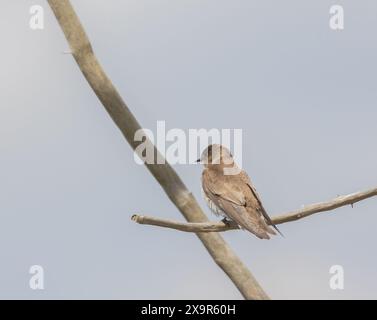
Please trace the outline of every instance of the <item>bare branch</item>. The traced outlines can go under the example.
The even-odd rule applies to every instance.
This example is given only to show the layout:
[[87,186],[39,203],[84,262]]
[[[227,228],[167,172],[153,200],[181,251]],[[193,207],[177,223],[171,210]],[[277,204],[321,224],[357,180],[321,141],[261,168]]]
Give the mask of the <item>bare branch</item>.
[[325,202],[317,203],[309,205],[297,210],[281,215],[272,218],[273,224],[281,224],[301,219],[317,213],[334,210],[340,207],[349,205],[353,205],[353,204],[374,196],[377,196],[377,188],[373,188],[368,190],[354,193],[347,195],[339,196],[332,200]]
[[[313,204],[304,207],[304,208],[271,218],[274,224],[281,224],[301,219],[307,217],[316,213],[333,210],[340,207],[348,205],[352,205],[355,203],[377,195],[377,187],[366,191],[359,192],[343,196],[340,196],[330,201]],[[180,222],[169,220],[146,216],[133,215],[132,220],[140,224],[151,225],[174,229],[186,232],[204,233],[215,232],[220,232],[240,229],[235,223],[224,223],[223,221],[215,222],[189,223]]]
[[180,222],[176,221],[147,216],[139,215],[134,214],[131,218],[134,221],[139,224],[150,225],[174,229],[185,232],[205,233],[214,232],[220,232],[239,229],[239,227],[235,224],[229,223],[224,223],[223,221],[215,222],[191,223]]
[[[96,58],[89,40],[69,0],[47,0],[69,44],[72,55],[89,84],[134,151],[140,143],[134,139],[135,134],[141,127]],[[246,299],[268,299],[268,297],[246,266],[236,255],[219,234],[215,233],[198,233],[197,235],[218,266],[224,271]],[[159,183],[170,199],[189,222],[207,222],[208,219],[193,196],[173,169],[167,162],[163,164],[147,164],[147,168]],[[145,143],[154,148],[155,154],[164,159],[148,139]]]

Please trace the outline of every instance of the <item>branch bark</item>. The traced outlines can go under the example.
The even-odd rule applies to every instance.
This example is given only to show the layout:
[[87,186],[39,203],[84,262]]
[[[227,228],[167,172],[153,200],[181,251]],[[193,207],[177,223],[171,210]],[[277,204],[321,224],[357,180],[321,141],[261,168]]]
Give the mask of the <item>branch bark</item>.
[[358,192],[347,195],[340,196],[332,200],[325,202],[318,203],[309,205],[303,208],[284,214],[272,218],[272,221],[276,224],[281,224],[301,219],[317,213],[333,210],[343,206],[349,205],[353,205],[353,204],[374,196],[377,196],[377,188],[373,188],[365,191]]
[[[301,209],[277,216],[271,218],[272,222],[276,225],[298,220],[307,217],[316,213],[333,210],[340,207],[348,205],[352,205],[355,203],[377,195],[377,188],[373,188],[368,190],[338,197],[329,201],[308,205]],[[216,222],[186,223],[164,219],[146,216],[133,215],[132,220],[140,224],[150,225],[174,229],[185,232],[205,233],[216,232],[220,232],[240,229],[235,223],[225,223],[222,221]]]
[[[93,52],[90,42],[69,0],[47,0],[70,46],[72,54],[85,78],[107,111],[130,145],[135,150],[140,143],[134,140],[135,132],[142,129],[139,124],[104,71]],[[218,233],[198,233],[197,235],[218,266],[225,272],[241,293],[245,299],[268,299],[267,295],[247,268]],[[180,178],[168,163],[163,164],[147,164],[147,168],[159,183],[170,199],[189,222],[208,222],[207,218],[193,196],[188,190]],[[164,159],[151,142],[147,141],[155,150],[155,154]]]
[[226,231],[235,230],[239,229],[238,225],[231,223],[224,223],[223,221],[215,222],[188,223],[158,218],[149,216],[139,215],[134,214],[131,218],[134,221],[139,224],[156,226],[173,229],[185,232],[205,233],[216,232],[221,232]]

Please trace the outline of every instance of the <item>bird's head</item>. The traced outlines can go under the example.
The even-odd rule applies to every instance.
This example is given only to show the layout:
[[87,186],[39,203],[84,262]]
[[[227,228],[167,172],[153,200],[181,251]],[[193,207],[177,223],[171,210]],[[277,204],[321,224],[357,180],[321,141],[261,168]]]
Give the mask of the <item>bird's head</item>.
[[197,161],[197,162],[202,164],[206,167],[222,166],[233,166],[234,162],[233,157],[230,151],[225,147],[219,144],[211,144],[213,145],[209,145],[202,153],[201,156]]

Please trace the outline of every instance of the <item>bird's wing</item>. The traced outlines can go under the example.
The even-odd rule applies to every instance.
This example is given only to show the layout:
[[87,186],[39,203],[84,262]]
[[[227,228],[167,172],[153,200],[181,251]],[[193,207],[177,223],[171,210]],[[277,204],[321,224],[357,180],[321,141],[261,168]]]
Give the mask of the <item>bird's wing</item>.
[[251,232],[261,239],[268,239],[270,238],[268,234],[269,228],[259,213],[259,212],[250,208],[246,207],[246,200],[245,196],[241,190],[234,186],[231,188],[225,183],[214,183],[209,176],[204,175],[205,183],[203,183],[203,190],[208,198],[217,206],[223,210],[229,218],[245,229]]
[[266,211],[263,205],[260,197],[255,187],[252,183],[248,175],[244,172],[245,171],[241,172],[241,178],[247,185],[250,189],[254,197],[257,201],[258,205],[256,209],[261,213],[269,225],[270,225],[276,230],[283,236],[283,235],[277,227],[272,221],[270,217]]
[[244,206],[237,205],[224,199],[220,197],[218,200],[219,205],[222,209],[228,215],[230,219],[237,223],[238,225],[254,234],[259,238],[264,239],[270,239],[270,236],[268,234],[268,227],[257,213],[249,210]]

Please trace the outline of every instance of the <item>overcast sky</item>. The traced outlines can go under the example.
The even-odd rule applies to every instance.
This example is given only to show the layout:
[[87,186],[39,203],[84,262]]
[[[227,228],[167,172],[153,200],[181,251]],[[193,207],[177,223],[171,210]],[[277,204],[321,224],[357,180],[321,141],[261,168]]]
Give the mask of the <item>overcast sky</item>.
[[[340,1],[184,0],[73,0],[73,4],[88,34],[99,60],[142,126],[155,132],[158,119],[166,121],[167,129],[243,128],[243,166],[252,178],[271,216],[312,203],[377,186],[377,124],[377,45],[374,37],[377,26],[377,4],[375,0]],[[45,0],[2,0],[0,6],[1,69],[0,78],[0,298],[55,299],[59,298],[168,299],[238,299],[242,296],[211,259],[195,235],[160,228],[138,225],[129,220],[133,213],[147,214],[164,218],[183,219],[146,168],[135,163],[132,151],[84,79],[71,55],[62,53],[70,48]],[[377,258],[375,253],[377,216],[377,199],[369,199],[350,207],[346,207],[280,226],[286,237],[263,241],[246,232],[235,231],[224,233],[224,238],[247,265],[272,298],[326,299],[377,298]],[[219,219],[212,216],[201,197],[200,184],[201,167],[197,165],[176,165],[175,169],[212,219]],[[334,4],[344,5],[346,29],[337,32],[329,28],[329,7]],[[31,30],[29,9],[32,4],[41,4],[45,10],[45,30]],[[329,269],[333,265],[342,265],[345,273],[344,290],[331,290]],[[31,290],[29,269],[33,264],[44,267],[44,290]]]

